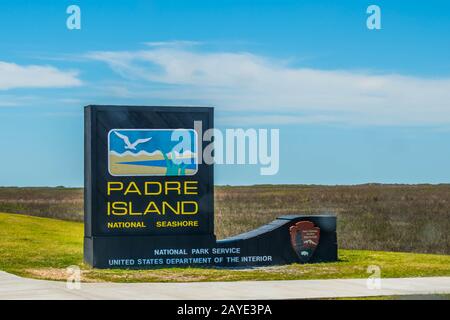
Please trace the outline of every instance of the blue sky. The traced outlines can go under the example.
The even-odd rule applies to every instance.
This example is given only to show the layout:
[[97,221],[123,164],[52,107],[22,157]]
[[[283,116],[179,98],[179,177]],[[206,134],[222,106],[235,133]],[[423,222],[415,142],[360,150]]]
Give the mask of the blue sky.
[[[450,46],[450,4],[446,1],[251,1],[172,1],[20,1],[4,0],[0,8],[0,130],[1,137],[0,185],[54,185],[81,186],[83,182],[83,106],[89,104],[199,105],[216,106],[216,127],[280,128],[280,170],[276,176],[260,176],[258,166],[216,166],[216,184],[292,183],[321,184],[352,184],[372,182],[395,183],[447,183],[450,179]],[[82,30],[66,29],[66,7],[72,4],[80,5],[82,15]],[[371,4],[379,4],[382,14],[382,30],[368,30],[366,8]]]
[[[176,131],[172,130],[112,130],[109,134],[109,150],[121,154],[125,153],[127,151],[131,151],[134,153],[138,153],[141,151],[145,151],[149,153],[156,151],[161,151],[167,153],[174,151],[179,152],[190,151],[195,154],[196,152],[196,143],[195,145],[196,138],[194,130],[180,130]],[[115,134],[116,132],[129,138],[129,142],[133,144],[139,139],[146,139],[151,138],[151,141],[139,143],[135,146],[135,150],[128,148],[122,137]],[[179,133],[174,135],[174,131]],[[175,146],[177,149],[173,150]]]

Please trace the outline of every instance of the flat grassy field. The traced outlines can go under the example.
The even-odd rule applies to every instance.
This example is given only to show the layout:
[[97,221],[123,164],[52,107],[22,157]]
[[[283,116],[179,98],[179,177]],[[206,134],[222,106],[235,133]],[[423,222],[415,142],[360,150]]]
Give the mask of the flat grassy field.
[[244,269],[186,268],[187,269],[169,268],[150,270],[95,270],[83,264],[82,257],[83,225],[79,222],[75,222],[13,214],[0,213],[0,269],[9,272],[23,276],[44,279],[63,280],[67,279],[66,268],[72,265],[79,265],[82,270],[82,280],[93,282],[103,281],[126,282],[172,282],[215,281],[260,280],[320,279],[335,278],[368,278],[367,269],[368,265],[376,265],[381,267],[381,277],[450,276],[450,256],[446,255],[419,254],[356,250],[339,250],[340,261],[335,263],[311,264],[300,265],[296,264],[286,266]]
[[[395,185],[367,184],[351,186],[272,185],[237,187],[225,186],[215,187],[215,233],[219,239],[254,229],[273,220],[278,216],[288,214],[313,214],[325,212],[337,215],[339,248],[445,254],[450,254],[450,184],[434,185]],[[76,221],[83,221],[83,190],[79,188],[64,188],[0,188],[0,212],[11,212]]]

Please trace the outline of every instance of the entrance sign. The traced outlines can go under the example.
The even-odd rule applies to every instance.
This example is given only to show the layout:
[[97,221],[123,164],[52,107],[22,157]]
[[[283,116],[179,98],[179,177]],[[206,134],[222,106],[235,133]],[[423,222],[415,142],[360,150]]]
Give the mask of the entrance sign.
[[[87,263],[97,268],[148,268],[164,266],[255,266],[294,263],[337,261],[336,218],[330,215],[296,216],[284,216],[258,229],[230,238],[217,241],[214,232],[213,165],[201,162],[203,150],[212,143],[202,139],[201,133],[213,128],[213,109],[196,107],[89,106],[85,108],[85,223],[84,258]],[[199,122],[201,131],[197,132]]]

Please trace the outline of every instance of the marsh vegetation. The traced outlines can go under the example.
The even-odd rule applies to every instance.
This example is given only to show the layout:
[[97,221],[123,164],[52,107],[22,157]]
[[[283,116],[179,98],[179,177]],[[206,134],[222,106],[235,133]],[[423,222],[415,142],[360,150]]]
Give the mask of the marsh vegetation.
[[[338,238],[340,248],[450,254],[450,185],[392,185],[366,184],[368,185],[344,186],[268,185],[239,187],[221,186],[215,188],[215,231],[218,238],[223,238],[251,230],[271,221],[278,216],[288,214],[308,214],[329,213],[338,215]],[[83,190],[79,188],[61,188],[0,188],[0,212],[18,213],[74,221],[83,221]]]

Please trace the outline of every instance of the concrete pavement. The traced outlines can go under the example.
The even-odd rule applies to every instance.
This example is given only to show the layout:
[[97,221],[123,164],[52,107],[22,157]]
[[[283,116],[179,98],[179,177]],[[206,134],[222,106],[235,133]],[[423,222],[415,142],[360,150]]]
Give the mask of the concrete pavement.
[[23,278],[4,272],[0,271],[0,299],[137,299],[226,299],[293,299],[316,298],[349,297],[375,296],[384,295],[413,295],[446,293],[450,295],[450,277],[405,278],[393,279],[381,279],[381,289],[367,289],[366,279],[307,280],[273,281],[208,282],[184,283],[81,283],[81,289],[68,289],[65,282],[38,280]]

